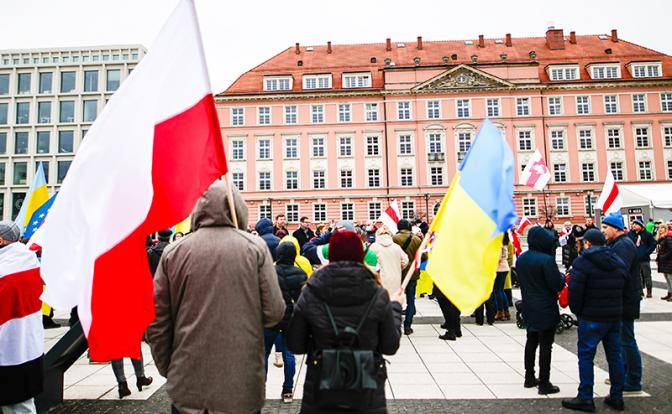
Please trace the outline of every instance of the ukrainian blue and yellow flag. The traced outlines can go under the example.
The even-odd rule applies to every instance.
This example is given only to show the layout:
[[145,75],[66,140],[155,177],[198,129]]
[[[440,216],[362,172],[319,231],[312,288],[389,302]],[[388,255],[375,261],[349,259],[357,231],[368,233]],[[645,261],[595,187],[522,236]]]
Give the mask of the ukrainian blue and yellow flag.
[[434,233],[426,271],[434,283],[462,313],[470,313],[491,296],[504,232],[517,222],[513,200],[514,167],[512,153],[500,132],[489,120],[485,119],[473,143],[442,202],[439,210],[430,228],[430,234]]
[[29,219],[23,237],[30,239],[41,225],[42,225],[45,219],[47,214],[53,203],[58,193],[54,193],[51,198],[48,199],[46,203],[42,204],[39,208],[37,208]]
[[25,237],[26,230],[35,212],[46,203],[48,202],[50,198],[48,192],[45,176],[42,163],[40,161],[32,183],[27,193],[18,215],[14,223],[21,229],[21,234]]

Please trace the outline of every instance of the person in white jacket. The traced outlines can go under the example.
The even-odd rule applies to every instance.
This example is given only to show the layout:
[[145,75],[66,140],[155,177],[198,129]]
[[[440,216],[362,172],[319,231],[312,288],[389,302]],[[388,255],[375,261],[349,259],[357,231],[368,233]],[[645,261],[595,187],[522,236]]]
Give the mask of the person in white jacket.
[[370,250],[374,252],[378,258],[378,263],[380,270],[380,277],[383,286],[391,296],[400,290],[403,277],[402,270],[409,264],[409,259],[407,255],[400,246],[394,243],[390,229],[383,224],[376,232],[376,237],[375,242],[370,246]]

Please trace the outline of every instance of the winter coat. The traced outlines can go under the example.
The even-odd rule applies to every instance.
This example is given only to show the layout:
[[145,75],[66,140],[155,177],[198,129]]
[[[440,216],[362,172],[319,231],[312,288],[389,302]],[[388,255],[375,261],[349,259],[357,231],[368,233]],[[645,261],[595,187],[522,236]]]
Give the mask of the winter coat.
[[273,226],[271,220],[265,218],[260,219],[255,226],[255,229],[267,245],[272,257],[273,261],[277,260],[276,259],[276,249],[281,240],[276,236],[273,230]]
[[[160,374],[167,378],[166,390],[172,402],[181,413],[253,413],[261,410],[265,401],[264,339],[263,328],[276,326],[284,317],[285,305],[269,251],[263,240],[244,231],[234,228],[227,200],[226,183],[216,181],[199,200],[192,216],[193,232],[165,250],[155,277],[155,303],[156,319],[148,328],[147,334],[156,366]],[[239,229],[245,229],[247,225],[247,209],[238,192],[233,188]]]
[[633,242],[637,248],[637,256],[639,262],[650,262],[650,254],[654,252],[656,248],[656,241],[651,233],[645,230],[643,230],[639,232],[631,231],[627,233],[627,234]]
[[508,245],[502,245],[500,251],[499,261],[498,263],[497,272],[509,272],[510,268],[508,259],[509,253]]
[[566,244],[562,248],[562,262],[563,266],[567,269],[571,266],[573,262],[578,256],[577,242],[575,237],[570,230],[570,233],[566,237]]
[[317,251],[318,247],[329,243],[332,232],[326,231],[320,236],[314,238],[305,244],[301,248],[301,254],[309,260],[312,265],[320,265],[321,263]]
[[298,242],[300,247],[301,247],[313,238],[315,237],[315,235],[313,231],[309,228],[298,227],[292,234],[292,236],[296,238]]
[[572,312],[582,320],[597,322],[617,322],[622,319],[623,309],[623,288],[628,277],[625,265],[612,249],[604,246],[591,246],[576,259],[570,272],[569,289],[569,305]]
[[313,270],[311,264],[308,259],[300,255],[301,250],[297,239],[292,236],[285,236],[280,240],[280,244],[287,242],[291,242],[295,246],[296,252],[296,256],[294,264],[306,273],[307,277],[311,276]]
[[637,254],[637,249],[632,240],[627,234],[622,234],[611,241],[609,245],[620,259],[625,263],[629,276],[625,284],[623,291],[623,320],[628,321],[638,319],[640,315],[640,306],[642,287],[642,283],[640,275],[640,266]]
[[[308,281],[295,307],[287,335],[287,344],[290,351],[296,354],[308,354],[301,412],[306,414],[330,412],[317,408],[317,402],[320,398],[319,384],[320,378],[320,367],[315,362],[315,351],[335,347],[337,343],[335,335],[328,318],[323,303],[328,303],[340,331],[346,326],[356,327],[373,296],[378,292],[378,297],[361,329],[359,337],[359,348],[376,351],[382,354],[389,355],[395,354],[399,346],[401,334],[401,307],[399,303],[390,301],[387,292],[375,282],[374,276],[362,263],[339,261],[328,265],[315,272]],[[379,372],[378,388],[367,393],[368,408],[360,413],[386,413],[385,388],[386,370],[381,359],[382,367]],[[343,401],[352,400],[352,394],[344,390]]]
[[161,257],[165,249],[170,244],[167,242],[159,242],[156,246],[148,248],[147,251],[148,260],[152,276],[154,276],[158,267]]
[[282,292],[286,307],[284,316],[281,322],[271,329],[278,331],[286,331],[294,308],[294,304],[298,301],[301,291],[307,280],[307,276],[305,272],[295,265],[296,249],[294,245],[290,242],[283,242],[278,245],[277,252],[278,260],[276,261],[275,270],[278,278],[278,282]]
[[[419,237],[415,235],[409,230],[400,230],[397,234],[393,236],[393,241],[403,249],[409,238],[411,239],[404,251],[408,257],[410,263],[402,270],[402,277],[405,277],[417,253],[418,249],[422,243],[422,241]],[[417,281],[420,275],[420,271],[418,268],[413,274],[411,280]]]
[[657,258],[658,272],[668,274],[672,274],[672,235],[668,235],[662,238],[658,242],[659,248]]
[[390,295],[396,292],[400,289],[403,277],[402,270],[410,263],[407,255],[400,246],[393,242],[392,235],[386,234],[377,234],[375,243],[370,246],[370,250],[375,253],[378,259],[379,272],[382,284],[387,290]]
[[537,226],[529,230],[528,237],[529,250],[523,253],[518,259],[516,265],[517,273],[521,289],[523,304],[523,315],[528,332],[546,331],[555,328],[560,320],[558,301],[558,293],[563,289],[565,282],[564,277],[558,269],[555,259],[552,255],[555,248],[555,241],[552,233],[544,228]]

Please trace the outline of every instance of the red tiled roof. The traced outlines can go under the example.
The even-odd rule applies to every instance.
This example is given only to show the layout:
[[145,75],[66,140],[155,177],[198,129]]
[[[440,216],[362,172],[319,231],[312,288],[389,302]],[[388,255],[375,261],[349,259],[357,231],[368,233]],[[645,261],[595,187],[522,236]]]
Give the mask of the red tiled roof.
[[[443,58],[457,54],[457,60],[449,59],[449,65],[470,64],[472,55],[477,55],[478,64],[502,63],[501,54],[506,53],[508,63],[529,63],[535,61],[539,63],[539,77],[541,82],[549,82],[545,67],[550,64],[578,63],[582,80],[591,80],[585,66],[592,63],[620,62],[622,79],[630,79],[630,73],[624,66],[630,62],[651,60],[663,62],[663,74],[668,77],[672,72],[672,57],[621,39],[614,43],[608,35],[577,35],[575,44],[570,43],[569,36],[565,37],[563,50],[550,50],[544,37],[514,38],[510,47],[493,39],[485,39],[485,47],[478,47],[478,39],[472,40],[473,44],[467,45],[464,40],[454,41],[423,41],[423,50],[417,50],[417,41],[403,42],[406,47],[400,48],[394,40],[390,51],[386,51],[386,43],[341,45],[332,45],[332,53],[327,53],[327,45],[312,46],[313,51],[307,51],[308,46],[300,46],[300,54],[295,54],[295,47],[290,47],[242,75],[225,91],[222,95],[263,93],[263,76],[274,75],[293,75],[293,92],[302,91],[301,75],[313,73],[333,73],[333,90],[341,89],[341,74],[345,72],[370,71],[372,75],[372,88],[377,89],[384,87],[381,69],[385,67],[385,60],[389,58],[397,67],[414,66],[414,59],[419,56],[421,66],[444,65]],[[529,54],[533,50],[536,54],[536,59],[531,59]],[[374,56],[377,63],[370,63]],[[300,59],[302,66],[296,65]]]

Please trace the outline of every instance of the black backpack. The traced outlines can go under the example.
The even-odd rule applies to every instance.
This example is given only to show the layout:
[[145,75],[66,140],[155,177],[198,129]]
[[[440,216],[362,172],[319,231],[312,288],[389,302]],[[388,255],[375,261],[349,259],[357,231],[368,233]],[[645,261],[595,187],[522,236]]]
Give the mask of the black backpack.
[[339,331],[330,308],[327,303],[323,302],[326,312],[337,339],[337,344],[335,348],[318,350],[313,364],[320,364],[320,370],[317,401],[319,408],[355,409],[360,410],[366,407],[368,400],[365,395],[377,389],[379,374],[384,367],[384,361],[380,353],[372,350],[359,349],[359,333],[380,293],[378,289],[367,306],[356,328],[348,326]]

